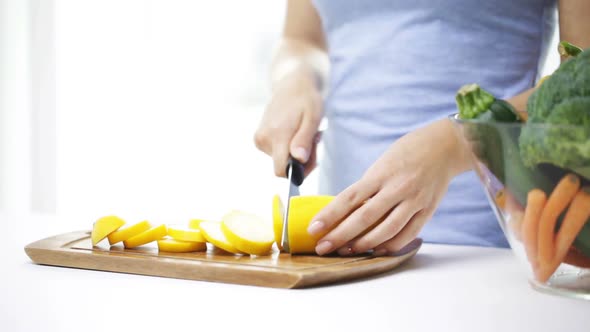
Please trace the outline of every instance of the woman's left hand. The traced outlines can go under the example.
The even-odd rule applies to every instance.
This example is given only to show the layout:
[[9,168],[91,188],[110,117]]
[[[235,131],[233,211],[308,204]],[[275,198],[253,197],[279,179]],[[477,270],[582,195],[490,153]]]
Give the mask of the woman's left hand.
[[393,144],[367,171],[361,179],[336,196],[334,200],[316,215],[308,230],[309,234],[320,234],[332,230],[319,240],[315,250],[320,256],[337,250],[340,255],[346,255],[374,250],[374,255],[384,255],[397,252],[416,237],[423,226],[431,217],[447,189],[450,181],[455,175],[470,168],[471,163],[469,154],[454,130],[453,125],[449,120],[445,119],[405,135]]

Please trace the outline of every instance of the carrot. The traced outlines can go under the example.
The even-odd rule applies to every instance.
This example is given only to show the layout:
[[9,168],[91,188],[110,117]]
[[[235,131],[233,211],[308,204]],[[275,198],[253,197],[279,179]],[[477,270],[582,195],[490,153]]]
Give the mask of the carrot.
[[497,192],[495,196],[495,200],[496,204],[499,208],[503,210],[505,209],[506,201],[506,196],[504,190],[502,189]]
[[588,257],[581,253],[578,249],[573,246],[572,245],[569,249],[563,262],[572,265],[585,268],[590,268],[590,257]]
[[527,122],[528,120],[528,113],[525,111],[518,111],[517,109],[517,112],[521,120],[521,122]]
[[555,260],[559,263],[562,261],[578,234],[584,226],[590,216],[590,187],[584,187],[575,196],[564,218],[556,237],[556,241]]
[[527,203],[522,224],[522,236],[523,242],[528,259],[535,273],[538,267],[537,252],[538,229],[540,217],[546,204],[547,198],[545,192],[539,189],[534,189],[528,192]]
[[580,186],[580,180],[578,176],[570,173],[563,177],[559,182],[550,195],[539,221],[538,240],[538,259],[541,266],[546,266],[551,264],[553,260],[555,252],[555,229],[558,217],[568,206],[578,191]]

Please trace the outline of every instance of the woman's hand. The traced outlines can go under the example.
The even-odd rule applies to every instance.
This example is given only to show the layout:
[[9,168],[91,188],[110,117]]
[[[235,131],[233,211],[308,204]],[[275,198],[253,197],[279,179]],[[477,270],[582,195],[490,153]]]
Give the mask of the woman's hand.
[[340,194],[315,217],[308,230],[311,234],[322,233],[329,229],[333,229],[317,242],[316,251],[320,256],[336,250],[342,255],[364,252],[373,248],[375,255],[383,255],[396,252],[414,239],[426,222],[430,219],[441,199],[446,192],[450,181],[457,174],[468,169],[471,163],[469,152],[456,134],[450,120],[444,119],[408,134],[396,141],[378,161],[370,167],[363,177]]
[[287,165],[289,154],[301,162],[305,164],[305,176],[316,167],[316,147],[319,140],[318,129],[322,116],[322,107],[321,96],[311,71],[305,69],[305,67],[300,67],[289,74],[276,84],[273,95],[254,137],[256,146],[261,150],[273,158],[275,175],[284,177]]

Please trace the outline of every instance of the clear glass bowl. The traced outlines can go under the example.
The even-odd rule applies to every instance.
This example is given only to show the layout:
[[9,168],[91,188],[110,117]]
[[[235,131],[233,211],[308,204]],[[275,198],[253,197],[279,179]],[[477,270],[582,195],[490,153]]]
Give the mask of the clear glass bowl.
[[[536,124],[486,122],[475,120],[461,120],[455,115],[449,116],[460,135],[473,152],[475,169],[482,184],[499,223],[515,255],[528,267],[530,284],[536,289],[545,292],[590,300],[590,222],[586,221],[570,247],[568,241],[562,242],[562,253],[568,251],[564,258],[560,260],[559,250],[555,249],[558,231],[569,207],[564,210],[556,220],[554,231],[545,226],[545,231],[549,230],[548,236],[542,236],[541,228],[532,232],[530,227],[523,227],[529,190],[541,189],[549,198],[557,183],[570,173],[576,173],[580,179],[580,191],[584,187],[590,185],[590,167],[584,168],[585,160],[576,159],[577,165],[573,170],[555,166],[548,163],[543,163],[536,167],[525,166],[525,162],[531,155],[523,151],[542,151],[537,156],[553,158],[556,154],[563,153],[554,144],[555,138],[564,139],[581,139],[588,142],[590,149],[590,131],[579,126],[563,126]],[[540,273],[539,247],[554,248],[544,253],[551,253],[552,263],[541,264],[546,272]],[[520,136],[526,130],[529,140],[525,142]],[[539,218],[531,224],[527,222],[530,226],[543,218]]]

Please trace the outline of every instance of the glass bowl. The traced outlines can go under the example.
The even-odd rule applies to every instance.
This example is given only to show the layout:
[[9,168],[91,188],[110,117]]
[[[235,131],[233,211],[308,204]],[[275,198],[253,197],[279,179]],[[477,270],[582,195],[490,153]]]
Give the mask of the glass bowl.
[[[529,123],[508,123],[471,120],[460,120],[456,114],[450,117],[459,135],[472,152],[474,167],[484,188],[490,204],[505,235],[515,255],[527,266],[529,283],[536,289],[545,292],[590,300],[590,223],[588,219],[590,214],[590,183],[590,157],[587,161],[575,147],[583,147],[586,141],[590,150],[590,131],[580,126],[565,126]],[[545,162],[538,163],[539,160],[560,160],[552,163]],[[563,161],[569,168],[554,165]]]

